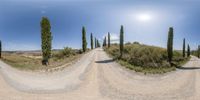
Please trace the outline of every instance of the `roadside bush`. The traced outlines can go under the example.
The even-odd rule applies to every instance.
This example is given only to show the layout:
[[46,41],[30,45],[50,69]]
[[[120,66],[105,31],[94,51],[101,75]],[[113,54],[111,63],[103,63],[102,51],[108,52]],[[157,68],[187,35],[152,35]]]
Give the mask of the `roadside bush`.
[[63,59],[62,58],[73,56],[77,54],[76,53],[73,49],[68,47],[64,47],[64,49],[60,51],[59,52],[54,54],[54,58],[55,57],[59,59]]
[[136,41],[134,42],[132,43],[134,44],[140,44],[140,43]]

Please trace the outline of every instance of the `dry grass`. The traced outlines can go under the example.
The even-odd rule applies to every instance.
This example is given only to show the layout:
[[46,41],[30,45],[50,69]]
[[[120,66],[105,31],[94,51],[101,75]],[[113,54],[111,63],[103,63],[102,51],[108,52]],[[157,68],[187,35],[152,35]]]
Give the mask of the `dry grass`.
[[41,61],[42,59],[41,52],[40,54],[30,53],[3,53],[2,56],[2,60],[13,67],[21,70],[29,70],[33,71],[42,70],[46,70],[52,68],[58,67],[65,64],[69,63],[69,64],[74,62],[79,59],[81,55],[82,57],[82,54],[79,54],[77,53],[73,55],[71,55],[67,57],[58,58],[55,56],[58,52],[59,51],[55,51],[51,53],[53,53],[52,59],[51,57],[49,60],[49,65],[47,66],[42,65]]

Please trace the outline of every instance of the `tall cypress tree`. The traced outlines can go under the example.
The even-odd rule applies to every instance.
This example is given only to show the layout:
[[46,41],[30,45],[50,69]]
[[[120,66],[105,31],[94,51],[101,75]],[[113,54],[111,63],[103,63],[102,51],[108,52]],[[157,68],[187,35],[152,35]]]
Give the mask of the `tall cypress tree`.
[[105,44],[105,37],[103,40],[103,45],[102,45],[104,48]]
[[98,48],[98,42],[99,42],[96,38],[97,42],[96,41],[97,45],[96,44],[97,47],[95,48]]
[[173,28],[171,27],[169,28],[168,37],[167,48],[168,56],[168,60],[170,63],[170,65],[173,57]]
[[97,48],[97,39],[95,37],[95,48]]
[[1,59],[2,48],[2,44],[0,39],[0,57]]
[[122,57],[124,48],[124,30],[122,25],[121,24],[120,35],[120,59]]
[[185,57],[185,37],[183,40],[183,57]]
[[200,45],[198,45],[198,51],[197,49],[198,58],[200,58]]
[[46,17],[42,17],[42,19],[40,23],[41,27],[41,36],[42,44],[41,46],[42,50],[42,54],[43,58],[42,63],[43,65],[47,65],[48,63],[48,59],[50,58],[51,54],[52,42],[52,38],[51,27],[49,19]]
[[104,41],[105,43],[104,45],[106,48],[107,44],[107,40],[105,35]]
[[93,37],[92,32],[90,37],[91,39],[91,49],[93,49]]
[[84,25],[82,28],[82,48],[83,52],[85,52],[87,48],[86,33],[86,31]]
[[190,55],[190,47],[188,43],[187,52],[187,57],[191,56]]
[[97,39],[97,47],[100,47],[99,41]]
[[110,46],[110,33],[108,31],[108,49]]

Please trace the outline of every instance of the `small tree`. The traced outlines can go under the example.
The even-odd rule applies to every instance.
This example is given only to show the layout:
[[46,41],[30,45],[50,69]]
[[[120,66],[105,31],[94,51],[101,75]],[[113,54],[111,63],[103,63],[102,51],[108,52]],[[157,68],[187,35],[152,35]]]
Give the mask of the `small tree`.
[[120,35],[120,59],[122,57],[124,48],[124,30],[122,25],[121,24]]
[[1,59],[2,48],[2,44],[0,39],[0,57]]
[[185,37],[183,40],[183,57],[185,57]]
[[86,33],[86,31],[84,25],[82,28],[82,48],[83,52],[85,52],[87,48]]
[[93,49],[93,37],[92,32],[90,37],[91,39],[91,49]]
[[167,47],[168,59],[169,63],[171,64],[171,63],[173,56],[173,28],[171,27],[169,28],[168,37]]
[[41,27],[41,36],[42,44],[41,46],[42,50],[42,54],[43,58],[42,63],[43,65],[47,65],[48,63],[48,59],[50,58],[51,54],[52,42],[51,27],[49,19],[46,17],[42,17],[42,19],[40,23]]
[[188,43],[187,52],[187,57],[191,56],[190,55],[190,47]]
[[110,46],[110,33],[108,31],[108,49]]

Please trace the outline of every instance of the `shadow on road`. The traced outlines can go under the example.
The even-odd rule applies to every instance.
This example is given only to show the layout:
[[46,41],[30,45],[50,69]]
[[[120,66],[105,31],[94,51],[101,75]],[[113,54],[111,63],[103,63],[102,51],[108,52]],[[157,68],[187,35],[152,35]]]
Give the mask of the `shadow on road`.
[[200,69],[200,67],[185,67],[179,66],[175,64],[172,63],[172,66],[174,66],[178,69],[183,70],[193,70]]
[[177,69],[186,70],[193,70],[200,69],[200,67],[176,67]]
[[114,61],[113,59],[108,59],[110,60],[106,60],[96,61],[96,63],[110,63]]

